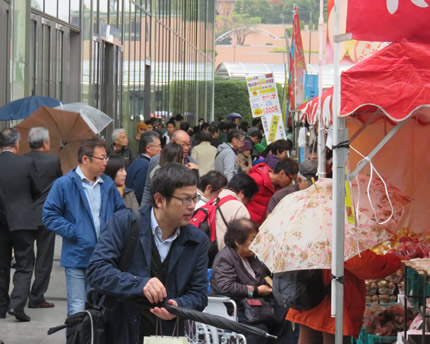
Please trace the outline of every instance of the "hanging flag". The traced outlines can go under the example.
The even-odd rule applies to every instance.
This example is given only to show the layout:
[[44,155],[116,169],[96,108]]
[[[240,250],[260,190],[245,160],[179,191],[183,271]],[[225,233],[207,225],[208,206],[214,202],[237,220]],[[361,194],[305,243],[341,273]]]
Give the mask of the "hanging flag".
[[373,0],[348,0],[348,6],[346,28],[346,32],[352,34],[352,39],[361,40],[385,42],[394,42],[404,39],[417,42],[428,42],[430,39],[430,0],[381,0],[377,1]]
[[293,30],[290,54],[289,87],[289,110],[293,111],[304,102],[304,85],[306,72],[306,66],[301,35],[299,15],[297,6],[294,6],[293,13]]

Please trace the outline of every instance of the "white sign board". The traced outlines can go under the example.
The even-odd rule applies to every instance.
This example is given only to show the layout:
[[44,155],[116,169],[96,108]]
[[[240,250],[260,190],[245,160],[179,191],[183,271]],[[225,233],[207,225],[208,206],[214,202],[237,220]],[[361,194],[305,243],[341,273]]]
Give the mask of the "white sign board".
[[282,113],[279,101],[275,82],[272,73],[257,76],[247,77],[247,84],[249,93],[252,116],[261,118],[267,142],[270,143],[280,139],[286,139],[285,130],[283,124]]

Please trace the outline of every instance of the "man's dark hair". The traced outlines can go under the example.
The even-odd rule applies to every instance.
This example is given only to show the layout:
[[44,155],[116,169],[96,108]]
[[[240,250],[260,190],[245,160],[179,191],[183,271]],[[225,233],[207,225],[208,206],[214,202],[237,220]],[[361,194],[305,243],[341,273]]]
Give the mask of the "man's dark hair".
[[250,124],[246,121],[242,121],[244,122],[241,122],[240,127],[241,130],[246,133],[248,129],[249,125]]
[[200,178],[199,189],[203,192],[205,191],[208,185],[212,185],[212,191],[214,192],[226,187],[227,185],[227,178],[221,173],[217,171],[213,170],[212,170]]
[[260,125],[261,123],[261,118],[257,117],[259,118],[254,118],[252,121],[252,127],[257,127],[259,123]]
[[289,158],[285,158],[287,159],[280,160],[276,165],[273,171],[276,174],[283,170],[286,174],[292,176],[292,175],[296,175],[298,173],[299,169],[298,163],[296,161]]
[[209,128],[210,126],[210,124],[206,122],[203,122],[200,127],[200,130],[205,130]]
[[234,129],[230,131],[227,136],[227,142],[230,143],[232,142],[233,138],[236,138],[237,140],[241,140],[242,137],[244,137],[244,133],[243,132],[239,130]]
[[206,131],[203,131],[199,133],[199,137],[201,142],[211,142],[212,138],[212,134],[210,132]]
[[107,175],[113,180],[115,180],[116,175],[119,170],[126,167],[125,160],[120,156],[115,155],[115,156],[110,157],[108,162],[106,166],[105,173]]
[[257,137],[260,141],[263,138],[262,133],[257,129],[253,130],[249,133],[248,137],[249,136],[252,137]]
[[220,122],[218,126],[219,130],[224,131],[222,130],[227,130],[228,128],[227,123],[223,122]]
[[13,128],[6,128],[0,132],[0,147],[14,147],[20,140],[20,134],[17,129]]
[[271,153],[272,154],[282,153],[282,152],[291,150],[292,148],[292,144],[290,140],[280,139],[272,143],[267,146],[265,150],[261,155],[266,156]]
[[153,143],[156,138],[160,139],[160,135],[155,131],[145,131],[141,136],[139,143],[139,153],[146,153],[146,147],[149,145]]
[[155,205],[154,194],[159,193],[169,202],[176,189],[188,186],[193,186],[198,184],[197,176],[194,172],[183,164],[173,163],[169,163],[159,168],[155,173],[151,181],[151,204],[153,207],[157,207],[156,203]]
[[176,122],[177,121],[181,121],[185,119],[184,118],[181,114],[177,114],[175,117]]
[[251,199],[258,191],[258,186],[254,180],[255,179],[251,178],[248,174],[240,173],[233,176],[233,177],[228,184],[228,189],[232,190],[233,191],[237,194],[238,194],[242,191],[245,197]]
[[208,130],[212,135],[219,132],[219,128],[215,125],[210,125],[208,129]]
[[225,245],[232,248],[236,248],[237,244],[241,245],[245,243],[248,239],[251,233],[254,231],[258,232],[258,225],[250,219],[244,218],[240,218],[242,219],[237,219],[233,220],[228,224],[226,233],[224,239]]
[[39,149],[43,147],[44,143],[45,142],[50,143],[49,130],[43,127],[34,127],[30,129],[27,140],[29,145],[31,149]]
[[147,119],[149,120],[145,120],[144,123],[147,125],[151,125],[152,127],[152,123],[151,119]]
[[167,128],[167,125],[170,124],[172,124],[175,128],[175,123],[174,119],[170,119],[166,124],[166,128]]
[[182,122],[180,125],[180,129],[186,131],[184,132],[188,132],[189,128],[190,128],[190,124],[187,122]]
[[78,152],[78,161],[81,165],[83,156],[85,155],[89,157],[92,159],[91,157],[94,153],[95,148],[97,147],[101,147],[106,149],[106,142],[102,139],[99,137],[93,137],[85,139],[81,142]]

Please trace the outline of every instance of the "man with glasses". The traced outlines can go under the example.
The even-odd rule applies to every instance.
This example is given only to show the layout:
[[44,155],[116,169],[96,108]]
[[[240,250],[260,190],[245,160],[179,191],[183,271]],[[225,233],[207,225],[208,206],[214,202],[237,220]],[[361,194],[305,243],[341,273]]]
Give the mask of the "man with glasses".
[[[171,305],[203,310],[207,304],[207,290],[208,238],[204,233],[189,223],[192,217],[197,199],[197,178],[193,171],[182,164],[168,163],[157,170],[154,175],[151,191],[151,204],[140,209],[140,227],[139,240],[127,272],[122,272],[117,268],[121,253],[128,239],[135,216],[132,211],[127,210],[116,213],[108,223],[97,244],[89,265],[87,275],[92,287],[116,297],[145,297],[152,305],[165,301]],[[163,319],[161,333],[171,334],[175,325],[175,316],[169,313],[165,308],[154,305],[150,310],[139,309],[134,301],[125,303],[116,300],[106,313],[107,324],[106,329],[107,343],[143,343],[143,337],[156,334],[156,318]],[[184,329],[182,320],[179,324],[179,333],[183,335]]]
[[[198,169],[198,164],[189,154],[190,149],[191,145],[191,141],[189,135],[185,131],[181,130],[177,130],[173,132],[171,138],[171,142],[174,142],[182,146],[184,159],[183,164],[192,169]],[[150,204],[151,200],[150,199],[152,182],[150,178],[151,172],[154,168],[158,166],[160,161],[160,153],[151,158],[150,163],[148,169],[144,190],[141,202],[141,206],[145,205]]]
[[261,225],[265,218],[267,207],[271,198],[277,189],[281,189],[291,184],[297,176],[298,170],[298,165],[296,161],[287,158],[278,162],[273,170],[266,163],[260,163],[256,165],[250,170],[249,175],[257,183],[259,190],[255,195],[252,201],[247,204],[247,208],[250,214],[251,220]]
[[139,146],[139,157],[127,168],[126,186],[134,190],[137,199],[140,204],[140,200],[141,201],[146,182],[147,174],[150,163],[151,158],[159,154],[161,150],[161,144],[160,137],[158,133],[154,131],[147,131],[141,135]]
[[104,141],[97,137],[82,140],[78,153],[78,167],[55,181],[44,204],[42,217],[45,226],[62,237],[62,243],[61,265],[65,268],[68,306],[67,315],[69,316],[85,308],[86,294],[89,286],[85,275],[89,260],[100,234],[103,230],[105,224],[112,216],[115,211],[126,207],[113,181],[104,175],[106,166],[109,159],[106,152],[106,145]]

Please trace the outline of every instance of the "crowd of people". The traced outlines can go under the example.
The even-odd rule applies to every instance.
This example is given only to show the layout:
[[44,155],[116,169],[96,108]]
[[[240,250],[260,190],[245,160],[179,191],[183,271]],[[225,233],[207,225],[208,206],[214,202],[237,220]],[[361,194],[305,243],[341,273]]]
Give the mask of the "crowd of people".
[[[237,118],[230,122],[222,120],[208,124],[202,118],[193,129],[180,114],[164,123],[156,119],[138,123],[135,134],[130,140],[123,128],[113,130],[111,146],[98,136],[82,140],[77,154],[76,167],[63,176],[58,156],[49,153],[49,132],[44,128],[32,128],[27,138],[32,152],[22,156],[16,155],[20,142],[19,132],[13,128],[4,129],[0,134],[0,257],[0,319],[8,313],[23,322],[31,320],[24,307],[37,308],[55,307],[44,296],[48,287],[54,251],[55,234],[62,236],[61,265],[65,270],[67,294],[67,316],[85,309],[87,290],[94,288],[117,299],[106,311],[106,338],[109,343],[141,343],[144,336],[155,334],[157,318],[163,319],[164,333],[172,333],[176,318],[159,303],[166,300],[169,304],[203,310],[208,302],[207,268],[212,266],[211,293],[230,297],[238,303],[238,322],[248,322],[243,303],[248,298],[262,297],[275,304],[276,318],[252,324],[278,336],[277,341],[247,336],[248,343],[333,343],[334,320],[321,317],[322,312],[288,310],[276,304],[268,277],[271,273],[249,248],[261,225],[281,200],[289,194],[310,187],[317,178],[317,161],[311,151],[301,165],[289,157],[293,144],[288,138],[267,144],[260,119],[254,119],[251,125]],[[377,258],[368,253],[350,264],[346,263],[347,277],[359,286],[346,296],[362,298],[363,263],[374,261],[371,276],[388,274],[399,267],[401,262],[390,256]],[[215,214],[215,237],[218,253],[213,262],[208,260],[209,237],[190,223],[195,211],[216,199],[221,203]],[[123,270],[120,262],[135,220],[140,226],[140,233],[130,265]],[[350,315],[354,317],[344,337],[356,336],[356,325],[361,323],[362,312],[361,308]],[[127,300],[143,296],[154,306],[143,310]],[[12,250],[15,260],[14,288],[9,296],[10,271]],[[326,298],[318,307],[328,307]],[[299,333],[299,323],[305,330]],[[182,334],[185,326],[178,326]],[[37,255],[33,252],[36,241]],[[328,274],[325,283],[330,283]],[[31,286],[33,271],[35,278]]]

